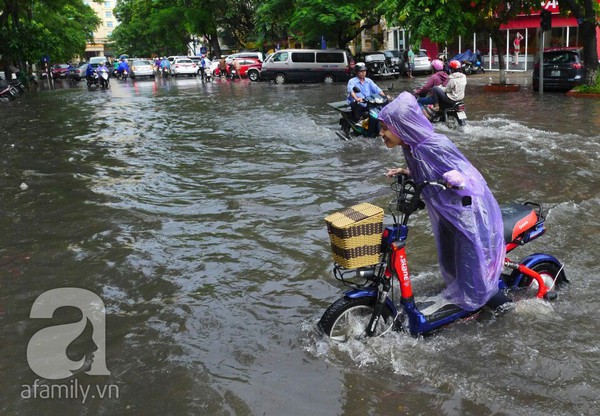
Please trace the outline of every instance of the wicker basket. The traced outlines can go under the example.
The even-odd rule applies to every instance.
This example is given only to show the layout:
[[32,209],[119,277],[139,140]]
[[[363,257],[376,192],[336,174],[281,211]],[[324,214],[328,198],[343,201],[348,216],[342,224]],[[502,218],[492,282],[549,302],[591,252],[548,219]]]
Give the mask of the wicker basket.
[[368,203],[361,203],[340,212],[333,213],[325,218],[330,239],[334,262],[345,268],[357,268],[379,263],[383,225],[383,209]]

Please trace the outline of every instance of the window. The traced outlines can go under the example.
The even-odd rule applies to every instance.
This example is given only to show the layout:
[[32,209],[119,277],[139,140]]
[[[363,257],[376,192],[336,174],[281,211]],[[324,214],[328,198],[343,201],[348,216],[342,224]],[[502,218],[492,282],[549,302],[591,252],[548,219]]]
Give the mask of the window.
[[313,52],[293,52],[292,55],[292,62],[310,63],[314,63],[315,61],[315,53]]
[[105,13],[105,17],[110,18],[112,18],[112,11],[106,11]]
[[288,59],[288,53],[286,52],[282,52],[274,55],[272,59],[273,62],[286,62]]
[[106,27],[109,28],[113,28],[113,21],[107,21],[106,23]]
[[317,62],[322,63],[344,63],[344,58],[343,53],[339,52],[317,52]]
[[104,1],[104,7],[107,8],[111,8],[111,2],[109,1]]

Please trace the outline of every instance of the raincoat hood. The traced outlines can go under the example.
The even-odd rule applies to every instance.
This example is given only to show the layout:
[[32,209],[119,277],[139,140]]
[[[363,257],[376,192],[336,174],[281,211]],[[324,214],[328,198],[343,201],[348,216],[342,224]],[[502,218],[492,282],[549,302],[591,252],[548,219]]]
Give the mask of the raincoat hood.
[[437,247],[441,274],[447,285],[443,295],[465,310],[476,310],[485,304],[498,290],[498,279],[503,267],[505,248],[500,208],[481,174],[446,136],[436,133],[411,93],[402,93],[379,113],[380,120],[386,124],[387,128],[402,139],[410,148],[402,148],[412,178],[417,182],[442,180],[451,177],[461,183],[463,190],[454,188],[441,191],[434,187],[425,187],[422,195],[428,211]]

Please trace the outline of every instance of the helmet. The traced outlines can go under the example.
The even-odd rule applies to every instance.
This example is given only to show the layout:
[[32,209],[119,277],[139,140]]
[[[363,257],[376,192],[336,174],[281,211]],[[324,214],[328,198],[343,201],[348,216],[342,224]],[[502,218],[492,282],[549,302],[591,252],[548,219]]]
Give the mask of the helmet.
[[449,63],[449,67],[453,70],[457,70],[461,68],[461,63],[457,60],[451,60]]
[[362,62],[357,62],[355,66],[355,72],[366,71],[367,69],[366,64]]
[[435,71],[440,71],[443,69],[444,65],[442,61],[438,59],[434,59],[431,63],[432,66]]

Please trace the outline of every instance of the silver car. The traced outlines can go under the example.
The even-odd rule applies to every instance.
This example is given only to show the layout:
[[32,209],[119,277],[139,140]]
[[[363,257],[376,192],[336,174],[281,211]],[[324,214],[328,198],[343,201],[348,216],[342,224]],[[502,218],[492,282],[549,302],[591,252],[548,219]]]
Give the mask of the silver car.
[[131,78],[148,77],[154,77],[153,63],[149,60],[140,60],[134,59],[131,65],[131,69],[130,74]]
[[414,62],[414,66],[413,71],[414,73],[419,72],[426,72],[430,73],[432,71],[431,60],[426,49],[419,49],[418,53],[415,53]]

